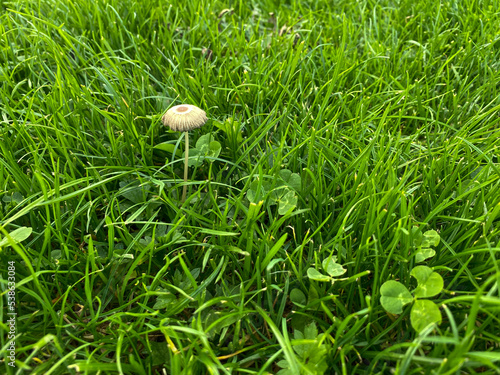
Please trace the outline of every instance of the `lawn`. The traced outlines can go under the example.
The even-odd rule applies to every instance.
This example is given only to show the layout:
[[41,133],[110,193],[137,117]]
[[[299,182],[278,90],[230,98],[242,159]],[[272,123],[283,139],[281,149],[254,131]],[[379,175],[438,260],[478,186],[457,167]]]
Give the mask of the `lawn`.
[[[500,0],[367,0],[211,1],[109,0],[3,0],[0,9],[0,374],[271,374],[286,375],[357,374],[500,374]],[[160,121],[168,109],[184,102],[204,109],[209,119],[203,127],[190,131],[188,183],[183,182],[185,133],[172,131]],[[187,200],[180,198],[187,183]]]

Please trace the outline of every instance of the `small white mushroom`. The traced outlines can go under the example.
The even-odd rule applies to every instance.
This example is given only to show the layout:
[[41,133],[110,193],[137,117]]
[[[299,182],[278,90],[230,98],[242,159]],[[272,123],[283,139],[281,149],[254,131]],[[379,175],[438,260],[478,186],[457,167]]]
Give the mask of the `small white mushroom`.
[[181,202],[185,201],[187,193],[187,181],[188,169],[189,147],[188,131],[199,128],[205,124],[208,120],[205,111],[195,106],[187,104],[181,104],[171,108],[162,116],[162,123],[170,128],[171,130],[185,132],[185,156],[184,179],[183,193]]
[[194,129],[199,128],[205,124],[207,120],[206,112],[195,106],[186,104],[182,104],[173,107],[168,110],[162,118],[163,125],[169,126],[171,130],[176,131],[186,132]]

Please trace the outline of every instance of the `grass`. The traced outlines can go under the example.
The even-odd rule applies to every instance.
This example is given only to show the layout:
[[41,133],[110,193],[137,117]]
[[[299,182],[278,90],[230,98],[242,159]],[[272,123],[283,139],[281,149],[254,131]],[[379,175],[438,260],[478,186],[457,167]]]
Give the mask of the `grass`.
[[[388,0],[256,2],[184,1],[26,0],[0,3],[0,177],[1,282],[2,372],[13,374],[357,374],[379,373],[416,374],[500,373],[500,260],[500,147],[500,4],[497,0],[431,1]],[[440,241],[433,256],[421,262],[444,278],[444,289],[431,299],[440,309],[442,323],[414,331],[410,303],[397,316],[386,312],[380,301],[382,283],[394,279],[413,291],[417,284],[410,273],[417,265],[418,237],[430,230],[437,231]],[[189,134],[201,158],[192,160],[187,201],[181,205],[183,134],[168,131],[159,121],[167,108],[180,103],[194,104],[206,110],[211,120],[204,127]],[[15,266],[16,292],[15,368],[8,365],[8,269]],[[340,274],[330,277],[325,266],[334,259]]]

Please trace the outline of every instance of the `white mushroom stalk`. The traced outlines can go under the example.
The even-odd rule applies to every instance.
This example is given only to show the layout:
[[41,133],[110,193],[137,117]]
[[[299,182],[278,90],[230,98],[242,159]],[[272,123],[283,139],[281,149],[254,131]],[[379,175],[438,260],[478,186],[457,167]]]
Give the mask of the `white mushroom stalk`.
[[189,144],[188,131],[199,128],[205,124],[207,120],[206,112],[195,106],[187,104],[182,104],[173,107],[168,110],[162,118],[162,121],[164,125],[169,127],[171,130],[185,132],[185,155],[184,178],[184,183],[182,199],[182,203],[185,201],[187,193],[188,160],[189,158]]

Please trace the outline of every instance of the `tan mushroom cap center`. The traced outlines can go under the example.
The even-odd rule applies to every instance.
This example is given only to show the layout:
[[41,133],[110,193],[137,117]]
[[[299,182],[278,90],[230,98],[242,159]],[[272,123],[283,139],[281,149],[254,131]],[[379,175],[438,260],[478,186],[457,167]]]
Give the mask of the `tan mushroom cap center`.
[[188,131],[197,128],[199,128],[206,123],[207,119],[206,113],[201,109],[195,106],[187,104],[181,104],[171,108],[163,115],[162,120],[163,124],[170,127],[171,130],[178,131]]

